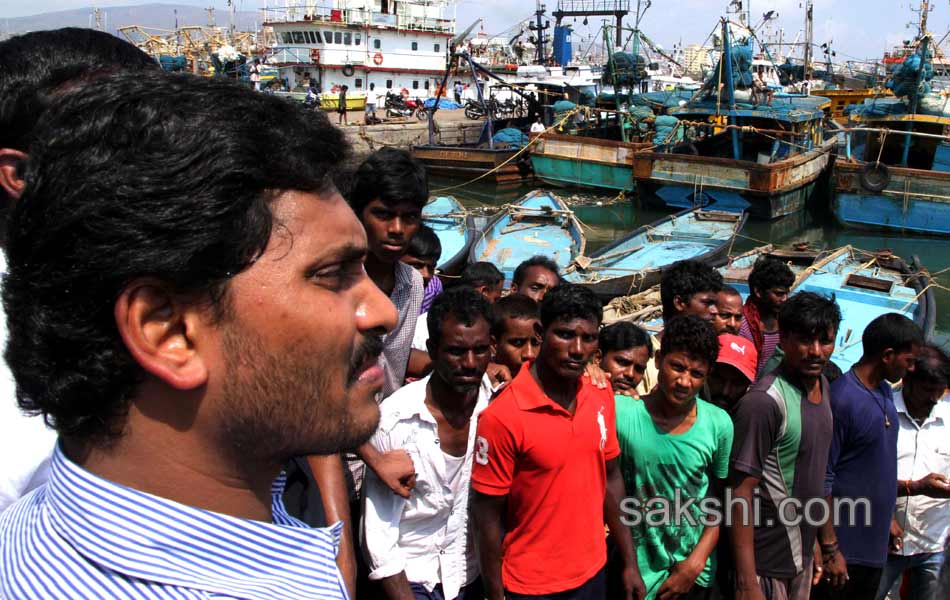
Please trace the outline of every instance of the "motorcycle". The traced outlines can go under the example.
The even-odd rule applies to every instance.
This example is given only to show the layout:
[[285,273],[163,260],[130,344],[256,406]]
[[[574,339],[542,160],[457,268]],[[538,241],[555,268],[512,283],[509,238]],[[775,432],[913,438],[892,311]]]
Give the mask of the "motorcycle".
[[428,117],[428,112],[424,107],[422,101],[416,100],[407,100],[401,95],[387,92],[385,104],[386,116],[392,118],[409,118],[414,116],[420,121],[425,121]]

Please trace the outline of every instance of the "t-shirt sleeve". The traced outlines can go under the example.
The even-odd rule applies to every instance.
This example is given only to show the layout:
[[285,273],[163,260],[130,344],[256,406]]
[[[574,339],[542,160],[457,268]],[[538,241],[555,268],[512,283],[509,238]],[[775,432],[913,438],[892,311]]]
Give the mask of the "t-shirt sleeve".
[[754,391],[746,394],[739,402],[734,418],[734,429],[731,462],[732,469],[757,478],[761,478],[765,463],[776,442],[781,418],[779,410],[771,396],[763,392]]
[[604,452],[605,460],[612,460],[620,455],[620,450],[616,426],[616,406],[614,398],[611,393],[605,401],[605,424],[607,432],[606,441]]
[[508,494],[512,482],[517,454],[517,445],[514,433],[494,412],[483,412],[480,417],[477,428],[471,484],[474,490],[483,494],[499,496]]
[[713,461],[713,476],[719,479],[725,479],[728,475],[731,452],[733,447],[734,431],[733,424],[728,415],[723,413],[718,420],[717,435],[717,444]]

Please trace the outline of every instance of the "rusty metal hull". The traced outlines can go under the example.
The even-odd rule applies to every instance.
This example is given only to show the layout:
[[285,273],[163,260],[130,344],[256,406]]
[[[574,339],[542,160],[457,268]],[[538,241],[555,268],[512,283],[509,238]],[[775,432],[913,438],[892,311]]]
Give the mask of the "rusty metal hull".
[[645,143],[635,143],[567,135],[546,134],[532,147],[531,158],[536,177],[551,185],[616,190],[633,190],[635,186],[633,175],[633,166],[636,152],[650,146]]
[[832,137],[816,149],[769,164],[760,164],[750,161],[739,161],[725,158],[649,152],[638,152],[634,170],[638,191],[642,198],[677,208],[705,207],[719,210],[748,211],[751,217],[769,220],[792,214],[802,210],[815,190],[817,181],[832,166],[836,140]]
[[484,178],[485,182],[500,184],[519,184],[533,178],[527,152],[513,159],[518,150],[513,148],[495,149],[457,146],[421,145],[412,147],[411,152],[413,156],[423,162],[429,174],[450,177],[469,179],[490,173]]

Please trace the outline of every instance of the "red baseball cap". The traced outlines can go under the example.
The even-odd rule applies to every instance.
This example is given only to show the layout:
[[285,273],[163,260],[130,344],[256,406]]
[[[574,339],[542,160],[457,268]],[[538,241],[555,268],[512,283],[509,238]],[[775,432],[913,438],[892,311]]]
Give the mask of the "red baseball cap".
[[757,368],[758,354],[754,344],[746,338],[732,334],[722,334],[718,336],[720,347],[717,362],[733,366],[748,378],[750,382],[754,382]]

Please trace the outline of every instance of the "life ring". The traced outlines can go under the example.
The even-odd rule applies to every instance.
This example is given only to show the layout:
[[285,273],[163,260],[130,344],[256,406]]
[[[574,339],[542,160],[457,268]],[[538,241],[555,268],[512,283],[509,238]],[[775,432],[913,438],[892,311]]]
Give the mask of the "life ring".
[[862,187],[871,192],[875,193],[880,192],[886,188],[890,182],[890,178],[889,171],[883,163],[877,162],[866,164],[859,175],[859,180]]
[[373,59],[374,64],[378,66],[382,64],[383,62],[383,56],[381,52],[378,52],[374,54]]
[[355,71],[355,70],[352,64],[347,64],[343,66],[342,70],[342,74],[347,77],[349,77],[353,75]]
[[319,49],[311,49],[310,52],[310,56],[311,62],[315,63],[319,63],[320,61],[321,56],[320,51]]

